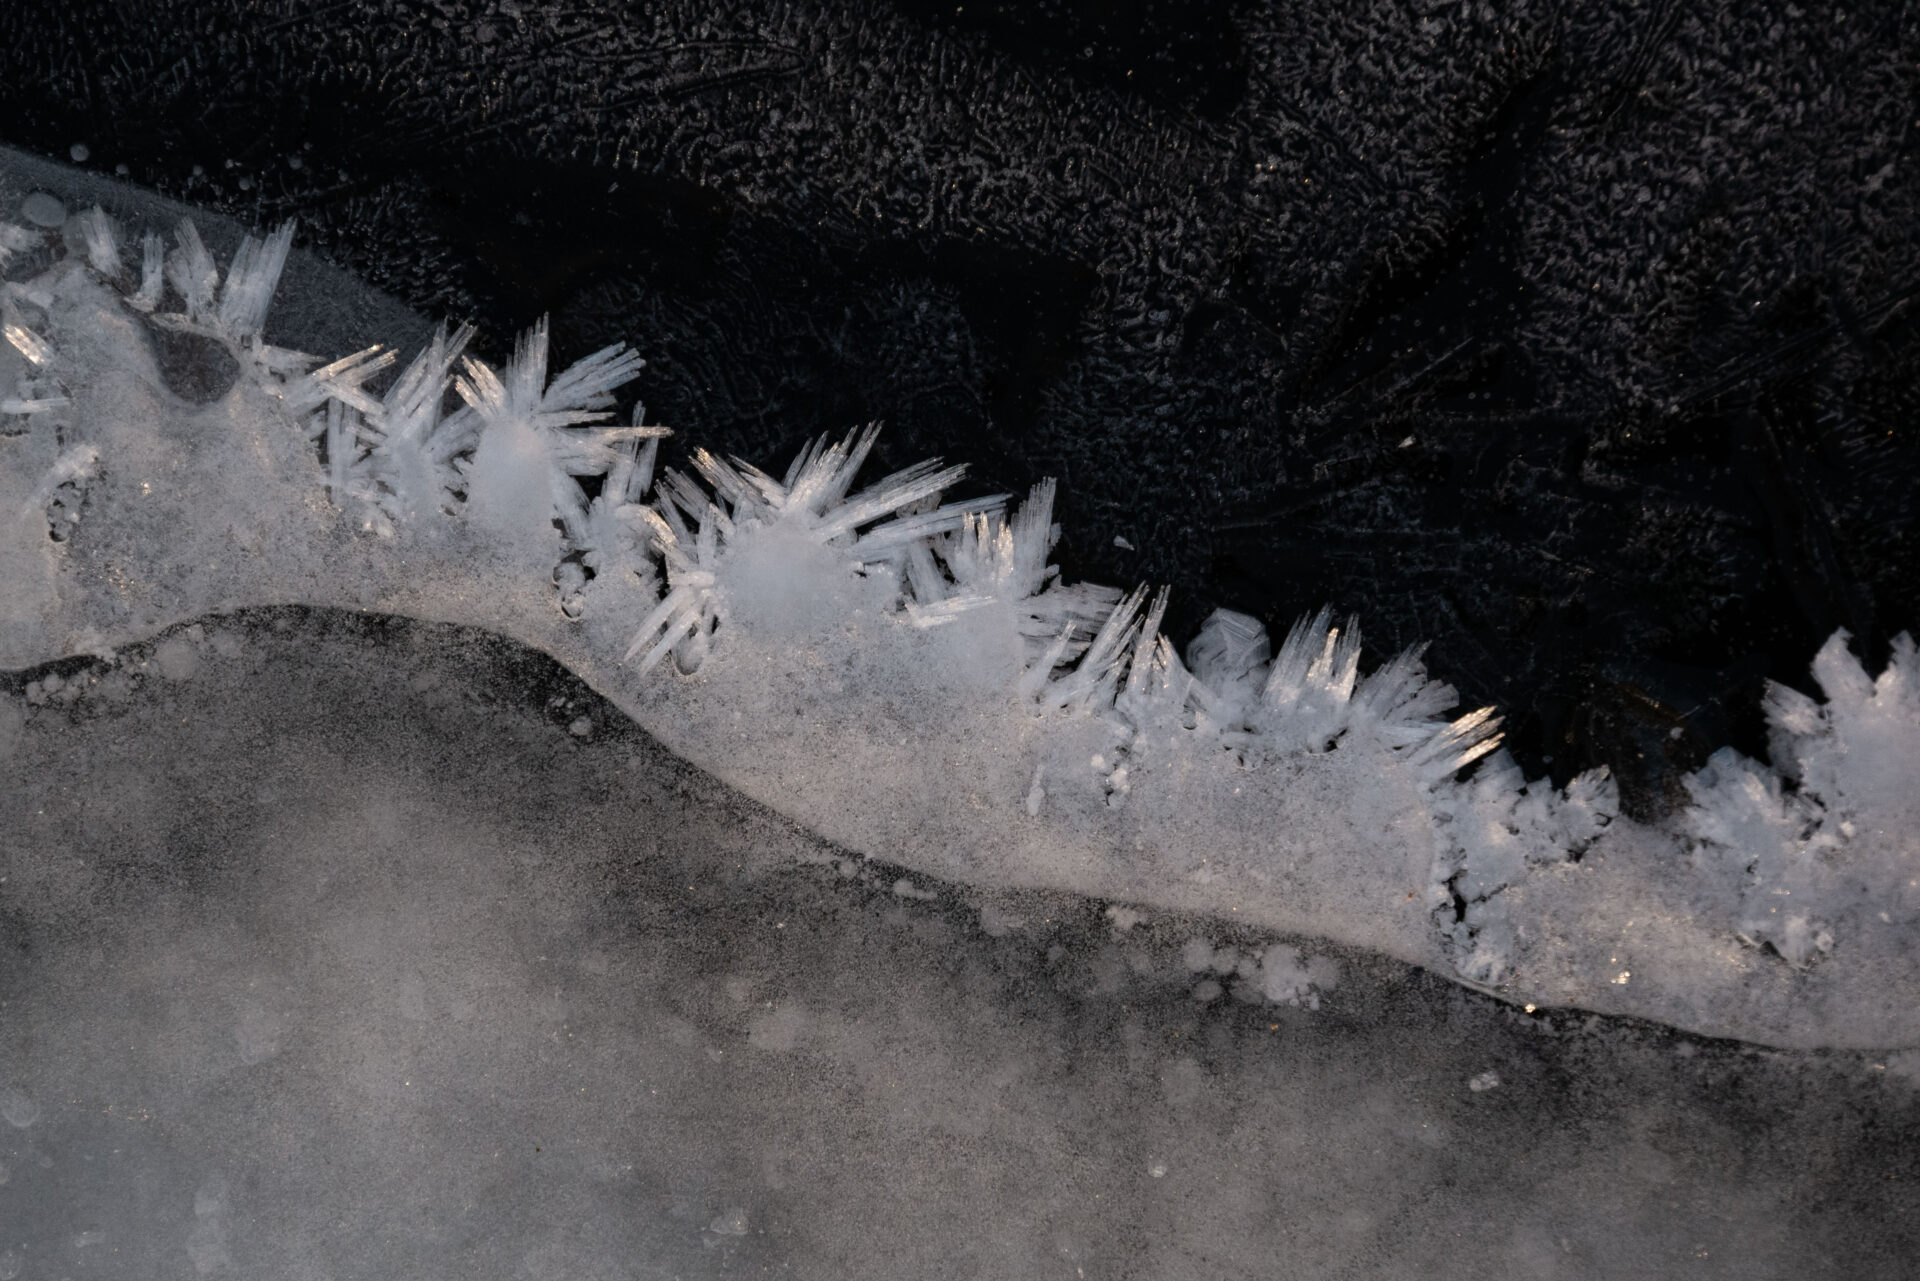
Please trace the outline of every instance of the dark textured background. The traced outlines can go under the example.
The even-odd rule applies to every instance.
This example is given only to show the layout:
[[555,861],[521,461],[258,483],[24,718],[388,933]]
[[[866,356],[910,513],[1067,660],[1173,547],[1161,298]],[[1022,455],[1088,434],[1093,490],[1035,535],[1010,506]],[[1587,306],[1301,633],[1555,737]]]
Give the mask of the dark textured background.
[[1173,582],[1177,640],[1217,604],[1261,614],[1275,631],[1324,601],[1360,614],[1374,653],[1430,638],[1430,665],[1473,701],[1498,701],[1529,770],[1614,766],[1636,811],[1671,800],[1678,773],[1724,742],[1761,752],[1761,677],[1800,683],[1817,644],[1844,625],[1876,666],[1892,633],[1919,625],[1920,350],[1912,301],[1920,283],[1920,16],[1913,5],[1211,3],[672,3],[397,0],[15,1],[0,7],[0,141],[61,158],[84,141],[90,167],[262,224],[298,216],[302,241],[428,313],[475,319],[495,356],[519,326],[550,310],[563,359],[624,337],[650,357],[640,394],[686,440],[779,462],[808,435],[884,418],[883,465],[935,452],[972,463],[979,488],[1014,488],[1059,475],[1068,571],[1114,583]]

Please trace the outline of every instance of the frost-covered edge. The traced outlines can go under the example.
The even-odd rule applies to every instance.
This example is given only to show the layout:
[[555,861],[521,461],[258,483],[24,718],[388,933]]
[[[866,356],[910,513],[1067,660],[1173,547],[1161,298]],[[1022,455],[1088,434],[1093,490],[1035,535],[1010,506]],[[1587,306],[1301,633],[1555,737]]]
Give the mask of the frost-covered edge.
[[[1007,496],[941,503],[965,468],[926,461],[854,491],[877,429],[808,446],[781,477],[697,449],[693,476],[656,466],[661,426],[608,424],[613,393],[645,365],[621,344],[597,352],[550,379],[545,321],[523,335],[503,371],[467,353],[471,329],[441,330],[378,395],[369,384],[398,361],[378,346],[329,362],[265,342],[265,317],[292,242],[293,225],[243,241],[224,279],[190,220],[179,223],[171,252],[154,232],[142,236],[137,271],[129,268],[119,227],[97,206],[68,223],[68,255],[153,323],[220,342],[314,443],[329,501],[359,529],[379,539],[436,522],[462,521],[526,552],[529,567],[551,573],[557,610],[575,621],[606,605],[651,604],[621,657],[645,673],[667,662],[691,673],[726,639],[743,602],[742,565],[773,559],[783,572],[827,571],[886,585],[899,626],[933,630],[992,606],[1012,611],[1021,641],[1020,673],[1006,698],[1038,715],[1093,717],[1112,726],[1119,747],[1100,763],[1109,804],[1126,802],[1130,743],[1170,734],[1249,767],[1369,745],[1415,778],[1428,799],[1436,833],[1426,900],[1438,944],[1465,980],[1494,985],[1508,979],[1515,940],[1508,895],[1541,868],[1572,862],[1619,817],[1617,792],[1603,767],[1560,788],[1526,778],[1503,750],[1493,708],[1448,717],[1455,691],[1426,674],[1416,647],[1361,675],[1358,625],[1321,612],[1298,622],[1275,653],[1257,620],[1217,610],[1183,658],[1159,629],[1167,595],[1061,582],[1047,558],[1058,536],[1050,480],[1010,509]],[[1689,847],[1704,901],[1736,904],[1727,932],[1797,968],[1812,966],[1839,944],[1830,915],[1866,899],[1911,917],[1916,896],[1910,834],[1886,826],[1908,822],[1920,715],[1914,642],[1903,633],[1877,679],[1866,672],[1838,632],[1813,663],[1824,704],[1777,685],[1767,695],[1772,767],[1723,749],[1685,783],[1691,802],[1672,825]],[[28,367],[0,414],[33,422],[70,409],[59,352],[31,319],[51,301],[28,283],[6,282],[3,334]],[[83,442],[63,451],[17,516],[57,534],[75,522],[99,452]],[[0,264],[40,243],[40,233],[0,222]],[[1047,788],[1037,772],[1025,803],[1037,815]]]

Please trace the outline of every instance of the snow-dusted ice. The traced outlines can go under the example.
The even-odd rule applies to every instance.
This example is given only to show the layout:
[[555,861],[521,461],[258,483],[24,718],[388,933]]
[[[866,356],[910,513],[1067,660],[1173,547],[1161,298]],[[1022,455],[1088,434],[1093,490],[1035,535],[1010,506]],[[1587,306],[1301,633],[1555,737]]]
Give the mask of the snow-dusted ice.
[[[291,224],[257,236],[93,179],[10,155],[0,165],[0,665],[23,672],[0,702],[15,837],[0,854],[0,919],[19,940],[0,971],[0,1136],[28,1259],[83,1239],[167,1267],[288,1274],[705,1275],[790,1265],[809,1275],[1246,1275],[1283,1249],[1309,1274],[1619,1276],[1816,1268],[1844,1252],[1862,1276],[1913,1243],[1878,1215],[1916,1176],[1881,1147],[1915,1116],[1904,1059],[1920,1046],[1920,656],[1903,636],[1882,672],[1867,672],[1839,633],[1810,662],[1823,699],[1773,690],[1769,763],[1722,752],[1685,783],[1690,803],[1664,824],[1632,821],[1603,770],[1554,788],[1501,751],[1499,708],[1463,708],[1418,652],[1369,657],[1357,621],[1309,611],[1277,643],[1250,617],[1220,610],[1182,654],[1161,631],[1165,593],[1061,581],[1054,490],[951,500],[965,467],[936,459],[871,477],[872,427],[758,463],[690,449],[691,473],[661,463],[663,427],[613,413],[645,368],[626,345],[553,369],[544,322],[496,366],[468,328],[431,327],[301,256]],[[1783,1208],[1829,1177],[1856,1189],[1856,1223],[1787,1221]],[[1729,1079],[1754,1092],[1788,1160],[1709,1097]],[[1415,1240],[1441,1223],[1473,1223],[1479,1249],[1437,1262]],[[1586,1023],[1583,1011],[1634,1016],[1679,1032]],[[1820,1129],[1868,1115],[1876,1138]],[[555,689],[530,709],[513,679]],[[1686,1207],[1731,1205],[1709,1230]]]

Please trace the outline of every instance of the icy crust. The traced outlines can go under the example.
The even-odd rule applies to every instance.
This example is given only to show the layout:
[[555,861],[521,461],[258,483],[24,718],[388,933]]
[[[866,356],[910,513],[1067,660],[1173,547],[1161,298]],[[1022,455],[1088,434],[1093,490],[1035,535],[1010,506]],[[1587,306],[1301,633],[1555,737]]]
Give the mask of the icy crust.
[[[809,446],[781,476],[695,450],[692,475],[658,468],[659,427],[611,422],[612,396],[643,364],[617,346],[552,375],[544,324],[525,334],[502,370],[469,353],[470,332],[441,330],[405,363],[378,346],[330,362],[266,342],[266,317],[293,230],[245,240],[223,274],[190,222],[137,243],[97,208],[47,235],[0,225],[0,250],[35,267],[5,285],[0,492],[8,522],[0,552],[0,662],[12,667],[123,644],[207,611],[296,602],[397,612],[491,628],[547,651],[585,677],[672,750],[835,842],[932,874],[983,887],[1046,887],[1368,946],[1526,1003],[1583,1006],[1776,1045],[1878,1047],[1920,1044],[1920,817],[1914,800],[1920,709],[1911,641],[1872,679],[1836,635],[1814,663],[1825,702],[1777,688],[1767,697],[1776,769],[1722,753],[1688,783],[1694,804],[1668,829],[1628,822],[1603,771],[1559,789],[1525,777],[1502,750],[1493,709],[1465,711],[1410,651],[1363,673],[1358,625],[1319,613],[1273,645],[1254,619],[1216,612],[1183,657],[1159,630],[1166,597],[1059,581],[1050,481],[1025,497],[942,502],[963,469],[932,460],[858,487],[874,429]],[[188,336],[231,361],[232,386],[203,404],[171,392],[153,353],[156,329]]]

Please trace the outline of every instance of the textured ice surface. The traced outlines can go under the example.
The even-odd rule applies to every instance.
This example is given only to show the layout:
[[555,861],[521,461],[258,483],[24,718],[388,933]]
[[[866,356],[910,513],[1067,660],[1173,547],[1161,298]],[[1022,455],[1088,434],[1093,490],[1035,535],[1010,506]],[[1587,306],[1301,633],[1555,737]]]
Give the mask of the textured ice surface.
[[181,628],[119,655],[34,669],[34,702],[15,691],[0,794],[11,837],[0,849],[0,1167],[0,1257],[21,1276],[679,1278],[774,1275],[832,1278],[1812,1277],[1903,1278],[1920,1243],[1920,1092],[1909,1067],[1874,1055],[1764,1051],[1576,1013],[1526,1013],[1380,955],[1054,893],[988,894],[891,867],[826,845],[673,758],[550,660],[480,632],[348,613],[278,609]]
[[[1410,651],[1364,672],[1357,622],[1305,617],[1275,649],[1239,615],[1216,618],[1183,661],[1159,630],[1166,598],[1056,581],[1049,484],[1008,513],[1003,497],[942,504],[960,470],[929,461],[855,488],[873,433],[811,445],[781,477],[695,450],[697,480],[670,468],[653,484],[659,429],[609,424],[612,396],[641,366],[621,347],[551,371],[544,325],[527,333],[500,372],[443,329],[395,376],[395,352],[373,346],[327,361],[368,308],[343,303],[278,324],[268,311],[291,234],[143,233],[137,275],[130,249],[140,201],[125,191],[43,234],[17,227],[1,374],[15,383],[4,480],[13,509],[0,648],[13,664],[113,648],[208,611],[294,600],[482,624],[545,650],[594,683],[671,749],[847,847],[980,889],[1054,889],[1323,937],[1431,966],[1530,1004],[1578,1005],[1783,1045],[1897,1048],[1920,1041],[1914,886],[1920,854],[1907,787],[1920,734],[1911,645],[1871,678],[1836,637],[1815,663],[1828,701],[1772,697],[1776,772],[1722,758],[1692,782],[1695,807],[1668,827],[1625,820],[1603,771],[1577,777],[1564,791],[1524,777],[1498,747],[1495,709],[1464,710]],[[99,191],[44,165],[9,162],[64,209]],[[308,277],[315,295],[353,294],[349,281]],[[1298,995],[1279,964],[1271,986]]]

